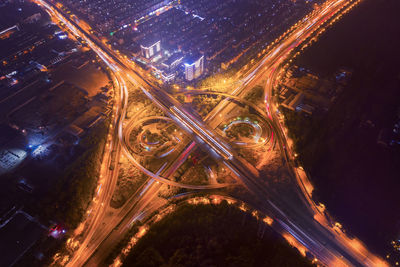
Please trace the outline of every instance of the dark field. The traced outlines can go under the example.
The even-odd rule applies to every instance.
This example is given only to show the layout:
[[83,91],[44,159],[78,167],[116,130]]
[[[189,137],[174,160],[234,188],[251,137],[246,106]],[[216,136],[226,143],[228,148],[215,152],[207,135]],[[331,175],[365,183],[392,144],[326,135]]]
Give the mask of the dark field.
[[238,266],[312,266],[308,261],[300,255],[296,249],[292,248],[268,226],[262,238],[257,235],[257,231],[260,224],[255,218],[226,203],[223,202],[219,205],[201,205],[193,206],[186,204],[180,207],[173,213],[153,225],[145,236],[141,238],[126,259],[123,266]]
[[328,112],[322,115],[307,118],[299,114],[293,114],[288,118],[300,157],[316,188],[316,198],[326,205],[329,211],[338,221],[343,223],[348,232],[362,239],[373,250],[382,254],[387,252],[391,240],[400,236],[400,200],[399,196],[400,182],[400,146],[384,146],[377,143],[379,132],[385,128],[391,130],[397,119],[400,103],[400,18],[397,13],[400,8],[400,0],[366,0],[346,15],[298,58],[296,64],[309,68],[323,75],[330,75],[342,67],[350,68],[353,72],[352,79]]

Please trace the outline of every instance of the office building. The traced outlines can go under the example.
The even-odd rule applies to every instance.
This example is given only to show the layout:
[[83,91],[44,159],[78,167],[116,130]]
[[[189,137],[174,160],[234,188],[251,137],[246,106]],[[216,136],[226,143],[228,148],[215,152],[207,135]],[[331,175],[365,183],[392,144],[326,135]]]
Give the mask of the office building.
[[161,49],[161,41],[152,42],[146,41],[142,44],[141,43],[141,48],[142,56],[147,59],[149,59],[160,53]]
[[185,70],[185,79],[189,81],[191,81],[199,77],[203,74],[204,70],[204,56],[202,55],[198,57],[189,57],[187,61],[184,65]]

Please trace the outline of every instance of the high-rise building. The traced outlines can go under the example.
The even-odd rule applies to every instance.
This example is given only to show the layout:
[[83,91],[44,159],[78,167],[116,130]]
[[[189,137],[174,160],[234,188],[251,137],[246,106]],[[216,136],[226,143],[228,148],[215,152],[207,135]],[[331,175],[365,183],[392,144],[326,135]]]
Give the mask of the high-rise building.
[[156,55],[157,54],[161,51],[161,41],[158,41],[154,42],[143,42],[145,43],[141,45],[141,49],[142,55],[144,58],[149,59]]
[[190,81],[197,78],[203,74],[204,70],[204,57],[202,54],[201,56],[195,57],[192,56],[188,58],[187,62],[184,64],[185,68],[185,79],[189,81]]

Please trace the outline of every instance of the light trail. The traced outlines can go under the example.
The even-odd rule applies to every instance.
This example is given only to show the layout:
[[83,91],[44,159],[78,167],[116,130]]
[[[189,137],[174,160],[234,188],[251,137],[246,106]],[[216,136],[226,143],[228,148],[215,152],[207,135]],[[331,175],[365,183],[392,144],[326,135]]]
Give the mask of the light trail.
[[199,126],[199,123],[190,118],[175,106],[174,105],[171,109],[174,115],[178,116],[177,117],[181,116],[186,120],[182,120],[183,123],[188,127],[192,128],[192,124],[194,126],[196,130],[200,132],[206,138],[202,137],[209,145],[211,141],[212,147],[217,153],[222,154],[224,159],[229,159],[229,160],[233,158],[233,155],[228,151],[226,147],[219,142],[213,137],[210,134],[203,130],[203,128]]
[[[275,50],[271,50],[260,62],[260,64],[256,64],[250,72],[245,87],[255,82],[258,78],[252,77],[255,72],[261,76],[264,69],[262,66],[267,65],[267,71],[271,67],[275,68],[287,58],[291,50],[309,37],[315,30],[332,16],[340,11],[341,7],[352,1],[331,0],[322,11],[313,13],[305,22],[312,20],[314,24],[299,25],[296,30],[286,37],[279,46],[279,51]],[[229,152],[229,148],[223,143],[211,136],[212,132],[188,117],[180,108],[176,107],[176,113],[180,115],[180,120],[187,124],[188,129],[196,129],[195,134],[201,133],[202,137],[198,136],[206,143],[216,151],[221,157],[225,159],[224,164],[230,168],[244,183],[247,187],[255,191],[261,199],[265,198],[265,193],[256,180],[253,179],[251,173],[246,166],[242,166],[238,160]],[[110,68],[111,70],[116,71],[120,70],[124,72],[127,70],[136,74],[139,80],[132,78],[129,73],[123,73],[135,84],[139,84],[144,83],[146,87],[156,90],[151,84],[134,71],[121,65],[118,67],[114,60],[109,57],[107,53],[117,58],[119,58],[109,51],[105,52],[83,34],[76,29],[75,26],[68,22],[58,13],[51,6],[47,5],[51,15],[56,14],[71,30],[71,31],[79,36],[82,35],[89,45]],[[337,253],[337,249],[345,249],[345,257],[351,258],[352,263],[356,263],[365,264],[372,267],[371,260],[359,255],[359,252],[353,250],[355,245],[344,244],[334,240],[327,239],[322,235],[318,237],[315,235],[309,238],[315,238],[328,240],[330,245],[329,249],[335,254],[327,258],[328,255],[315,251],[319,259],[323,259],[324,263],[328,265],[333,262],[340,261],[339,257],[343,257],[342,253]],[[145,90],[152,101],[168,109],[175,105],[167,99],[156,98],[153,94],[160,93],[156,91],[151,93]],[[127,92],[126,85],[121,86],[122,109],[121,114],[125,114],[127,103]],[[163,178],[156,175],[143,168],[140,164],[136,165],[139,169],[154,179],[158,179]],[[118,138],[123,141],[122,126],[122,118],[125,116],[121,116],[118,125]],[[320,234],[320,228],[313,226],[316,234]],[[304,234],[296,229],[296,235],[300,237]],[[238,95],[243,90],[244,86],[237,90]],[[36,0],[42,3],[46,3],[42,0]],[[299,216],[295,213],[290,216]],[[270,107],[269,103],[265,107]],[[125,150],[124,152],[132,156]],[[275,61],[276,65],[271,64]],[[307,220],[303,225],[309,222]],[[133,162],[137,162],[133,158]],[[280,138],[278,133],[278,140]],[[168,183],[169,181],[163,181]]]

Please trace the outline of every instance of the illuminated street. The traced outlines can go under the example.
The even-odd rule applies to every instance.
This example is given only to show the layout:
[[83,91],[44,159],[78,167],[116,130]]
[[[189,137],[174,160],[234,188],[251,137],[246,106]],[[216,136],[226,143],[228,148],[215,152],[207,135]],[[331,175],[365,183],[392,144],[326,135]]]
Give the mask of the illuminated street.
[[[363,255],[351,245],[331,238],[324,230],[325,225],[315,224],[312,219],[313,214],[307,215],[301,215],[289,210],[288,214],[281,212],[282,207],[286,210],[291,207],[282,206],[281,200],[271,196],[267,189],[261,188],[257,184],[256,170],[247,171],[250,165],[236,158],[234,153],[228,145],[213,134],[211,129],[201,122],[189,117],[186,112],[179,109],[179,104],[155,86],[151,86],[152,82],[141,77],[139,73],[129,67],[119,56],[96,45],[96,40],[89,36],[66,19],[57,10],[45,4],[61,20],[76,34],[87,40],[88,44],[100,55],[117,74],[122,76],[120,84],[120,99],[117,108],[121,115],[115,116],[123,119],[127,103],[127,91],[125,79],[143,88],[145,94],[184,129],[190,134],[204,141],[215,154],[216,158],[220,157],[242,183],[260,199],[262,204],[259,208],[264,211],[268,211],[277,219],[288,222],[283,224],[287,231],[307,247],[321,261],[329,265],[334,262],[341,262],[345,265],[350,264],[359,265],[376,266],[377,262],[373,255]],[[344,1],[330,1],[325,7],[311,15],[305,22],[301,23],[285,37],[272,46],[253,68],[246,72],[243,79],[245,86],[239,86],[231,94],[240,96],[247,88],[251,88],[250,84],[255,83],[259,77],[267,76],[266,93],[266,106],[269,116],[273,117],[275,113],[273,103],[269,103],[269,96],[280,65],[290,53],[292,49],[296,47],[329,19],[349,3]],[[98,213],[95,208],[92,215],[97,217],[92,224],[91,230],[87,236],[86,240],[80,248],[84,253],[77,251],[75,259],[83,263],[90,255],[90,250],[85,247],[99,230],[104,236],[105,231],[98,228],[102,221],[104,209],[100,209],[101,205],[106,199],[108,186],[104,186],[97,207]],[[275,123],[275,133],[281,144],[283,153],[287,154],[289,161],[291,153],[289,149],[284,149],[285,139],[280,126]],[[122,119],[115,123],[120,141],[123,141]],[[224,111],[226,104],[222,103],[217,108],[219,113]],[[160,175],[145,171],[154,178]],[[80,264],[73,258],[69,264]],[[113,230],[112,224],[107,224],[107,228]],[[293,225],[292,220],[298,223]],[[96,249],[94,244],[92,251]],[[311,229],[305,231],[300,229]]]
[[[64,266],[104,266],[110,251],[129,233],[132,226],[146,218],[151,218],[182,197],[189,199],[188,203],[199,201],[208,202],[226,200],[230,203],[241,203],[239,209],[250,210],[281,236],[302,255],[320,266],[390,266],[373,252],[356,237],[350,236],[333,222],[324,207],[313,198],[313,186],[302,166],[298,165],[296,151],[283,119],[275,90],[292,62],[304,48],[314,42],[333,24],[359,5],[362,0],[330,0],[314,6],[312,11],[281,33],[251,60],[232,74],[226,92],[218,91],[218,86],[196,88],[196,83],[189,83],[201,75],[195,68],[206,59],[192,52],[188,58],[195,63],[184,63],[185,74],[174,78],[189,81],[185,88],[182,81],[172,85],[165,77],[167,71],[161,72],[153,71],[157,67],[142,68],[141,63],[133,60],[122,51],[116,50],[106,38],[94,31],[80,14],[66,8],[62,3],[49,0],[33,0],[46,11],[54,23],[61,24],[77,39],[82,40],[107,68],[114,88],[112,110],[95,193],[86,211],[85,218],[73,232],[67,241],[66,248],[73,253],[59,253],[54,256],[52,264]],[[146,179],[126,199],[117,209],[111,205],[120,182],[120,175],[126,166],[133,166]],[[160,7],[150,16],[146,15],[132,25],[113,31],[111,36],[120,34],[125,28],[144,27],[156,16],[167,16],[168,12],[181,12],[180,1],[171,1],[168,6]],[[266,169],[277,161],[289,175],[285,191],[294,193],[288,196],[272,183]],[[146,54],[142,57],[144,62],[160,49],[155,45],[149,48],[142,45]],[[263,98],[256,101],[248,96],[256,86],[261,86]],[[171,66],[182,59],[180,53],[161,64]],[[213,103],[203,115],[204,106],[194,107],[200,101]],[[235,191],[239,187],[244,187],[249,194],[241,195]],[[200,21],[205,19],[196,13],[193,18]],[[201,193],[205,196],[203,200],[196,195]],[[201,182],[190,183],[197,177]],[[114,266],[119,266],[120,262],[114,260]],[[190,171],[196,174],[181,174]],[[139,94],[144,100],[137,100]]]

